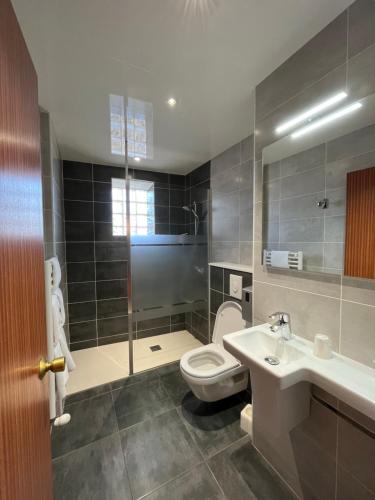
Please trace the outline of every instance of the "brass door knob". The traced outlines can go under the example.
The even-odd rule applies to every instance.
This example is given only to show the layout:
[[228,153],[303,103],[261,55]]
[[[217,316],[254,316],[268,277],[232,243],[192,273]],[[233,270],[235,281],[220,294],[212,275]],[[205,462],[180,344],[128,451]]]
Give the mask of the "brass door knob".
[[49,362],[42,358],[39,363],[39,378],[42,379],[48,371],[52,371],[54,373],[59,372],[63,372],[65,369],[65,357],[59,357]]

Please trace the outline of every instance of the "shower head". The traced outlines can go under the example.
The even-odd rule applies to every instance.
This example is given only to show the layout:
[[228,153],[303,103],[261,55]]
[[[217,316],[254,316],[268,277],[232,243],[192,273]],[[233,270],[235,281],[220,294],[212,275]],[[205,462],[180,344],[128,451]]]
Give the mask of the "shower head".
[[183,206],[182,209],[188,212],[191,212],[191,208],[190,208],[187,206]]

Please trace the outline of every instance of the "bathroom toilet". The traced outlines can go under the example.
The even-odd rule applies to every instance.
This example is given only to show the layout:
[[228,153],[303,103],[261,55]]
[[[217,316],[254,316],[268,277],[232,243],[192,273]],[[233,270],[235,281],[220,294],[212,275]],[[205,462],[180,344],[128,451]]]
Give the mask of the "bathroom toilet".
[[237,359],[224,349],[223,340],[224,335],[244,329],[246,325],[242,317],[242,307],[236,302],[229,301],[222,304],[218,309],[213,334],[212,343],[192,350],[183,355],[180,362],[180,369],[183,377],[190,387],[195,396],[202,401],[211,402],[220,400],[242,391],[247,388],[248,380],[248,369],[240,363]]

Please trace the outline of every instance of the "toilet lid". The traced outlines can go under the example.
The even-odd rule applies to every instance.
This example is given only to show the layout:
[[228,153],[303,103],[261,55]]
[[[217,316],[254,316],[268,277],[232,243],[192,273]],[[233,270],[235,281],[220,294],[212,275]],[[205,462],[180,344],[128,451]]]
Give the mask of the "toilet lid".
[[237,302],[231,301],[227,301],[222,304],[219,308],[217,312],[212,340],[214,344],[223,345],[223,336],[227,334],[235,332],[241,330],[245,328],[246,324],[242,317],[242,307]]

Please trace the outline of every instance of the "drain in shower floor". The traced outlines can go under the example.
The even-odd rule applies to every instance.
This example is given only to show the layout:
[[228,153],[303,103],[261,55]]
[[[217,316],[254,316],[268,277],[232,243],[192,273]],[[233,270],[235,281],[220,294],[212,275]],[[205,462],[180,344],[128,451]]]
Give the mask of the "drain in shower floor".
[[159,351],[162,349],[160,345],[153,345],[155,346],[150,346],[150,349],[152,352]]

